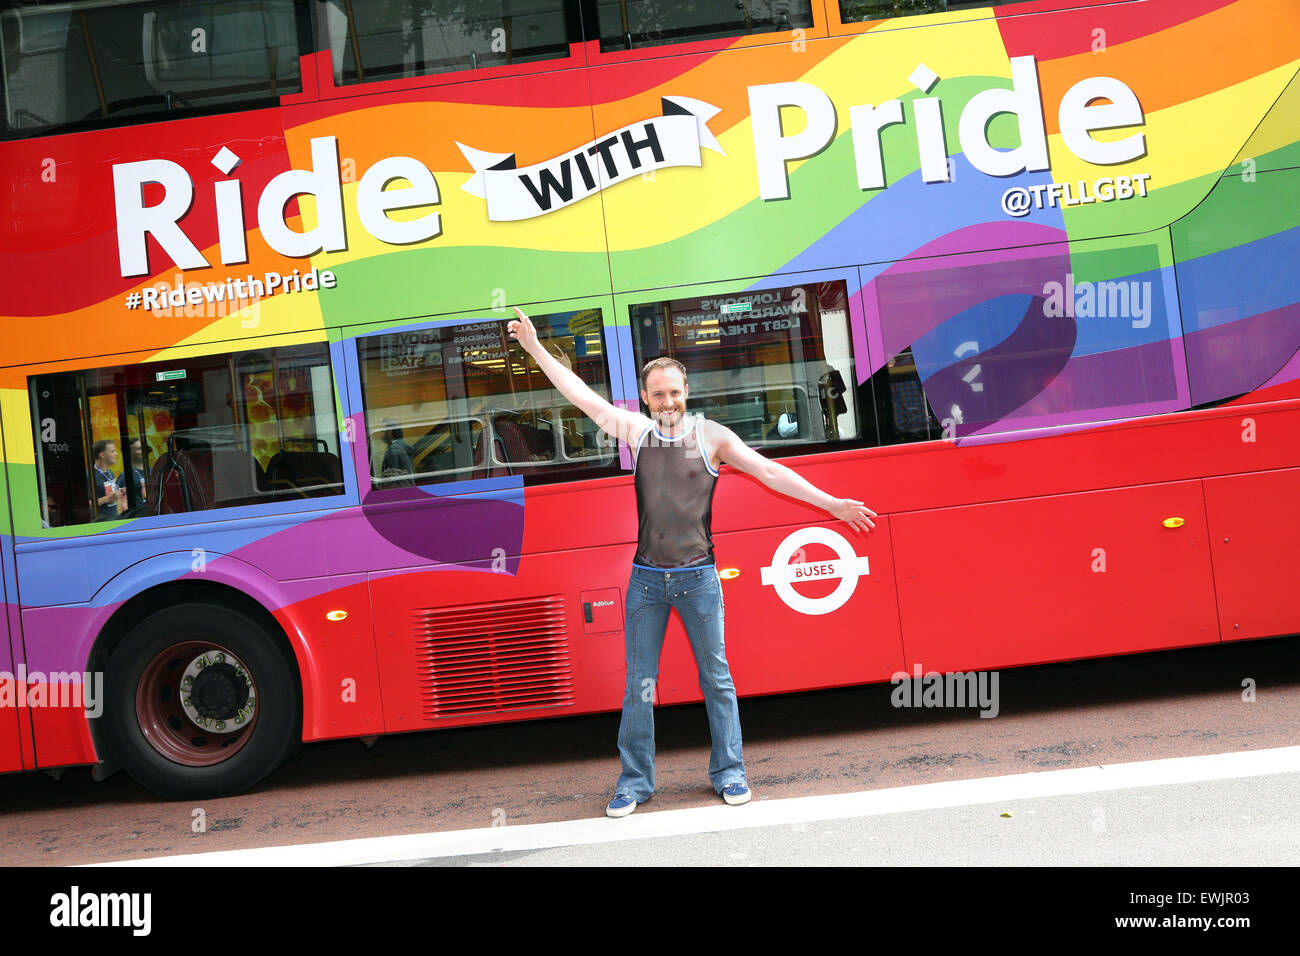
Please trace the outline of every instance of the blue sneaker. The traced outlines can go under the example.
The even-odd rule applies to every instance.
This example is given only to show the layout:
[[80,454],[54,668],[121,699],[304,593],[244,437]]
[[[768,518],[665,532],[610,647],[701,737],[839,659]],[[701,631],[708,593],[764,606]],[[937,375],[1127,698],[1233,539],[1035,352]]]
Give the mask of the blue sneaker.
[[630,795],[623,793],[616,793],[614,797],[607,806],[606,811],[607,816],[614,818],[623,817],[633,812],[637,806],[637,802]]
[[721,791],[721,795],[728,805],[740,805],[749,802],[751,798],[751,792],[745,783],[734,783],[727,786]]

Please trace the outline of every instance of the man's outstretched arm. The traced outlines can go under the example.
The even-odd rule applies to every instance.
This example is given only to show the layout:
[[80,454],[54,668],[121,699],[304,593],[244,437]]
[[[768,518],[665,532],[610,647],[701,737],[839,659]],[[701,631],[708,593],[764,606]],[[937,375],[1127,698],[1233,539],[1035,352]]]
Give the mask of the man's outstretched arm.
[[875,526],[872,519],[878,515],[860,501],[846,498],[836,498],[817,488],[788,467],[764,457],[748,446],[729,429],[716,422],[710,422],[710,436],[720,462],[725,463],[756,478],[773,490],[824,510],[835,517],[847,522],[856,529],[868,532]]
[[648,418],[613,405],[593,390],[574,372],[541,345],[534,326],[526,314],[515,306],[518,318],[508,324],[507,331],[532,357],[557,390],[573,405],[585,414],[603,431],[615,438],[632,445],[644,430],[653,424]]

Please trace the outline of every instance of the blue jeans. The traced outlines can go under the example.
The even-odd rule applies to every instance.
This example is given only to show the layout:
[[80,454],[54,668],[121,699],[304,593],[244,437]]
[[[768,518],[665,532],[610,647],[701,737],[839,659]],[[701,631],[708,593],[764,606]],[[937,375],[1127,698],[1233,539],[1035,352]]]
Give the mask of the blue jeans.
[[714,789],[720,793],[729,784],[746,782],[736,693],[724,650],[724,602],[715,566],[662,571],[634,565],[627,590],[625,628],[627,679],[618,742],[623,769],[615,791],[631,795],[637,802],[645,802],[655,791],[655,752],[653,702],[661,652],[670,608],[677,608],[685,626],[699,672],[699,685],[704,697],[712,744],[709,774]]

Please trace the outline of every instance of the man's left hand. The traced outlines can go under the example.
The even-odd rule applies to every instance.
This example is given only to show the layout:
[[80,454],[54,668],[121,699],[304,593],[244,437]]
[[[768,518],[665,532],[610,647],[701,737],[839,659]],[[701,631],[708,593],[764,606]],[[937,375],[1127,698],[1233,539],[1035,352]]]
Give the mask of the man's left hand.
[[865,506],[863,502],[845,498],[847,499],[837,499],[828,510],[832,514],[837,518],[845,521],[858,530],[868,532],[874,528],[874,523],[871,518],[878,517],[876,513]]

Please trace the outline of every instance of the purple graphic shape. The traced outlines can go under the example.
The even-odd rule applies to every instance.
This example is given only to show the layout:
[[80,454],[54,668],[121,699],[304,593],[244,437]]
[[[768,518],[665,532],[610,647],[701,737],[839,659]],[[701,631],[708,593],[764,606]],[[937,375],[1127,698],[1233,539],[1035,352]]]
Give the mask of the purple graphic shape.
[[[892,264],[864,286],[869,322],[878,320],[884,356],[873,356],[872,366],[879,367],[952,316],[998,296],[1019,294],[1042,297],[1049,282],[1064,283],[1070,270],[1069,250],[1060,240],[1061,230],[1027,223],[987,223],[956,231],[914,251],[906,260]],[[993,247],[990,251],[961,255],[959,265],[945,265],[943,258],[953,248],[981,241]],[[1022,245],[1036,238],[1045,245],[1041,248],[998,249],[995,244],[1016,242]]]
[[1250,392],[1273,378],[1300,349],[1300,303],[1294,303],[1284,307],[1200,330],[1186,332],[1184,338],[1193,405],[1212,402]]
[[[1045,299],[1038,297],[1032,299],[1012,334],[986,351],[962,359],[924,379],[923,386],[934,413],[941,421],[949,417],[956,419],[953,435],[960,437],[998,420],[1027,403],[1046,388],[1067,364],[1074,348],[1077,332],[1073,319],[1063,315],[1054,317],[1045,314]],[[1007,297],[1006,302],[1020,304],[1024,299],[1019,295]]]
[[982,425],[976,430],[1043,428],[1094,422],[1100,419],[1131,418],[1168,412],[1185,406],[1185,401],[1179,396],[1172,354],[1177,345],[1167,340],[1115,351],[1072,357],[1042,391],[992,425]]
[[[24,615],[24,630],[28,648],[27,671],[71,671],[84,669],[93,640],[112,616],[121,606],[122,602],[112,602],[101,605],[75,605],[28,609]],[[274,589],[279,601],[249,585],[234,574],[221,574],[219,558],[209,563],[206,572],[183,575],[182,580],[210,580],[245,592],[272,611],[362,582],[364,578],[353,574],[343,579],[331,577],[275,582]]]
[[1300,348],[1277,373],[1260,387],[1267,388],[1291,382],[1300,379]]
[[515,573],[523,539],[524,511],[522,504],[486,496],[439,497],[417,488],[394,488],[373,491],[365,497],[362,510],[368,524],[380,537],[406,552],[434,562],[490,566],[495,554],[509,556],[506,560],[509,573]]

